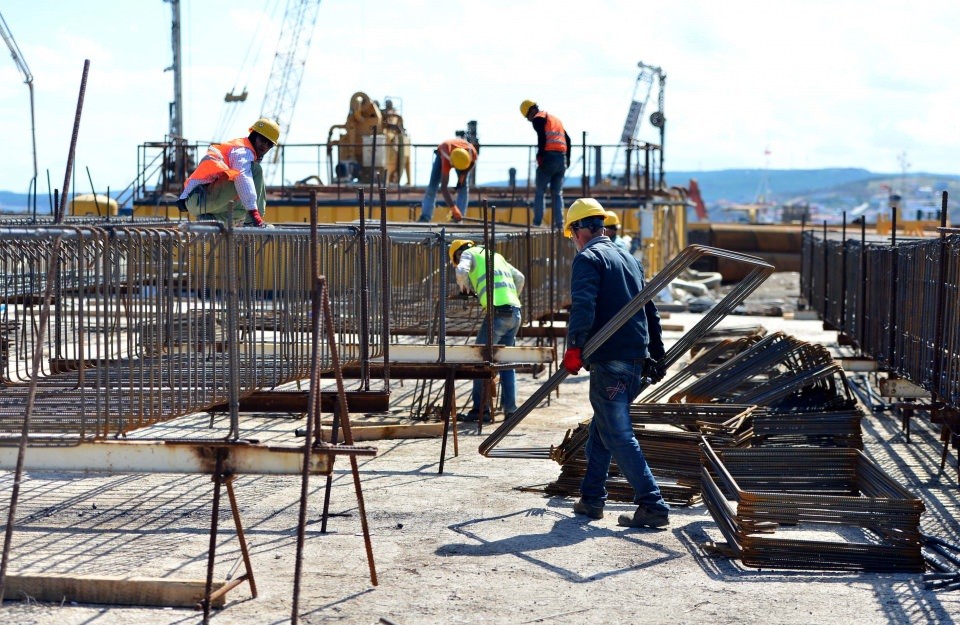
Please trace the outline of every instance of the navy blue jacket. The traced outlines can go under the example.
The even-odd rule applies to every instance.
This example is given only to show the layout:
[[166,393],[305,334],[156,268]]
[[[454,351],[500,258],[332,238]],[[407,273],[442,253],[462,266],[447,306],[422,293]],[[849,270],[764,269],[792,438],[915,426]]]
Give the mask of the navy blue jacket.
[[[645,285],[642,266],[639,261],[617,246],[607,236],[600,236],[589,241],[573,260],[571,281],[572,303],[568,324],[567,347],[583,347],[589,339],[634,298]],[[585,362],[643,359],[648,356],[659,360],[665,355],[659,313],[651,300],[590,356]]]

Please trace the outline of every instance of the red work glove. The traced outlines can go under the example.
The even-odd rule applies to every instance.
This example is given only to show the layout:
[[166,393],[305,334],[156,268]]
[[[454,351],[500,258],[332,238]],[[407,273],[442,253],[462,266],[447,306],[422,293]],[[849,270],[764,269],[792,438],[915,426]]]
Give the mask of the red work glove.
[[257,208],[248,212],[251,219],[256,227],[263,228],[265,227],[265,223]]
[[583,365],[581,354],[581,348],[577,347],[573,347],[566,350],[563,357],[563,366],[570,375],[574,375],[578,374]]
[[463,217],[461,212],[457,206],[454,206],[451,210],[451,217],[452,221],[458,223],[462,221]]

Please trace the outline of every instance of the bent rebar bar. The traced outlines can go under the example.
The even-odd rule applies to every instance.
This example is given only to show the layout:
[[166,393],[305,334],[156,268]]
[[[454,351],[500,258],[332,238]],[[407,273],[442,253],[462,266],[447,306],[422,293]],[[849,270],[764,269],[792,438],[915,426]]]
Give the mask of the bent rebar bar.
[[[699,338],[714,327],[764,281],[775,269],[772,265],[756,257],[705,246],[693,245],[687,247],[650,280],[640,293],[585,344],[583,351],[584,357],[588,357],[605,342],[625,323],[638,312],[674,279],[701,257],[712,256],[752,266],[752,270],[734,289],[706,314],[698,323],[667,351],[661,364],[665,369],[674,362]],[[537,390],[479,446],[479,453],[488,457],[531,458],[553,457],[552,448],[531,448],[522,452],[496,449],[498,444],[567,377],[568,372],[561,367]]]

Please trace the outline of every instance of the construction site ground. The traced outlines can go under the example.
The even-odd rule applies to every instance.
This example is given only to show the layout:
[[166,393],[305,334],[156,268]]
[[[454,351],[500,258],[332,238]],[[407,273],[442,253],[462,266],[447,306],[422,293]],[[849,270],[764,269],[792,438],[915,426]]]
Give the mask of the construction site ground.
[[[960,591],[926,591],[921,575],[751,570],[735,560],[707,555],[700,545],[723,539],[703,504],[673,509],[670,526],[655,531],[618,527],[617,515],[634,509],[629,503],[609,502],[604,519],[593,521],[572,514],[573,499],[544,495],[543,486],[558,477],[559,466],[551,460],[493,459],[478,455],[477,446],[497,424],[478,435],[476,424],[459,425],[459,456],[447,458],[443,474],[438,473],[440,438],[379,440],[377,457],[360,459],[360,471],[379,584],[371,585],[349,463],[340,458],[334,471],[328,533],[319,531],[325,478],[312,478],[300,608],[301,623],[489,624],[574,623],[601,625],[643,623],[842,624],[956,623],[960,617]],[[18,573],[205,579],[213,486],[210,478],[155,475],[81,475],[29,473],[22,486],[9,570]],[[254,600],[245,584],[229,592],[225,608],[215,611],[210,622],[226,624],[290,622],[300,485],[299,477],[239,477],[235,483],[259,593]],[[959,543],[956,456],[951,452],[945,473],[938,475],[940,456],[939,430],[924,417],[913,418],[909,444],[896,414],[868,414],[862,425],[867,455],[924,501],[923,531]],[[18,596],[0,606],[0,622],[7,624],[96,625],[197,623],[202,614],[192,609],[50,603]],[[568,377],[548,404],[532,412],[502,443],[503,448],[557,446],[566,431],[592,415],[587,396],[588,376]],[[775,316],[730,316],[720,327],[760,325],[837,349],[837,337],[815,320],[793,320]],[[216,578],[222,580],[240,555],[227,505],[221,507]],[[262,440],[288,435],[303,422],[290,418],[263,419],[257,435]],[[771,278],[785,289],[779,305],[789,309],[796,303],[796,274]],[[518,393],[522,402],[547,378],[519,375]],[[700,315],[672,312],[667,323],[689,329]],[[0,492],[9,497],[13,475],[0,474]],[[771,296],[752,300],[759,310],[777,305]],[[665,335],[668,343],[682,335],[673,329]]]

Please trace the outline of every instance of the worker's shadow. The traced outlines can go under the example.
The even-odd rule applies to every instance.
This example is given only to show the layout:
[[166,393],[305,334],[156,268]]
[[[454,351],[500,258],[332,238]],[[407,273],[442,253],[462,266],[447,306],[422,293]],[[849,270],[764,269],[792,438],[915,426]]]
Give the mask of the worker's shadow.
[[[458,543],[445,545],[435,550],[438,556],[489,556],[512,555],[576,583],[590,582],[616,575],[657,565],[683,555],[653,541],[644,540],[646,535],[656,536],[660,530],[641,532],[619,528],[615,530],[544,508],[534,508],[509,514],[473,520],[449,526],[451,530],[476,541],[476,544]],[[587,565],[594,566],[603,564],[597,561],[596,552],[591,552],[593,557],[585,559],[574,546],[582,541],[614,538],[627,541],[639,551],[653,552],[654,557],[648,557],[638,564],[635,558],[627,558],[631,565],[614,569],[595,571],[588,574],[571,568]],[[495,530],[505,527],[516,527],[517,521],[509,522],[509,518],[522,516],[543,519],[544,532],[522,534],[491,540],[480,535],[484,528]],[[536,552],[545,553],[541,558]],[[617,550],[623,552],[623,548],[618,546]],[[550,517],[554,521],[548,525]]]

